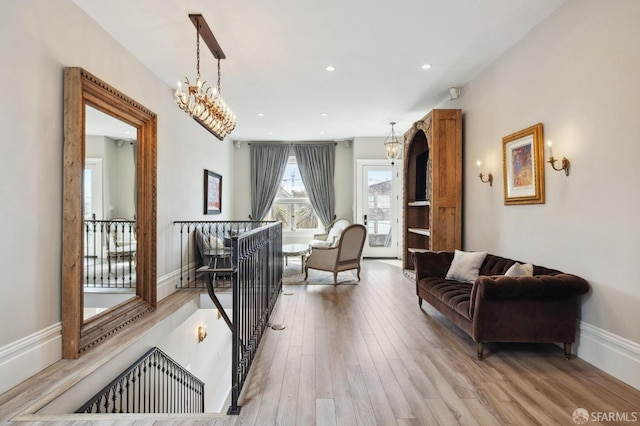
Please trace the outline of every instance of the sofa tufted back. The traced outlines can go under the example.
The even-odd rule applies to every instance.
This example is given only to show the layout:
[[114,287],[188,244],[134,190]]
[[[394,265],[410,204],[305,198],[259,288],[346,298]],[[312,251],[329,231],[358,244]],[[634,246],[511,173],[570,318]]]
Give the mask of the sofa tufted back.
[[[516,262],[523,264],[527,262],[518,261],[494,255],[488,253],[480,269],[479,275],[491,276],[492,275],[502,275]],[[534,265],[534,275],[554,275],[562,273],[556,270]]]

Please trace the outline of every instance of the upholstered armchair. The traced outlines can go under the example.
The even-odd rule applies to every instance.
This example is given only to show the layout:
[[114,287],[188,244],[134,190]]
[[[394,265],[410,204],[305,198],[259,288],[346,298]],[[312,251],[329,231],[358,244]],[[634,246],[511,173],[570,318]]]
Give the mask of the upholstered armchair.
[[106,244],[108,264],[108,273],[112,274],[112,262],[114,259],[116,263],[122,259],[129,259],[129,269],[133,265],[135,265],[136,259],[137,244],[136,237],[135,222],[124,219],[117,218],[112,220],[107,226],[107,239]]
[[357,224],[349,226],[342,232],[336,247],[313,247],[311,253],[307,258],[305,264],[305,281],[308,277],[308,269],[315,269],[324,271],[333,272],[334,278],[334,285],[337,285],[337,276],[338,272],[357,269],[357,277],[359,282],[361,266],[360,262],[367,230],[363,225]]
[[310,243],[310,247],[333,247],[337,246],[339,240],[342,233],[350,224],[349,220],[343,219],[339,219],[334,222],[330,227],[326,234],[315,234],[313,239]]

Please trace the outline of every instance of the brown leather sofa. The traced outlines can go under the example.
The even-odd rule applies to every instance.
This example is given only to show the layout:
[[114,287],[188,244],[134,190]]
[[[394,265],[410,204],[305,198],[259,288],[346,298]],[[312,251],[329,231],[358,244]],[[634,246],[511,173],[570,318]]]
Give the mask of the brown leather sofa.
[[468,334],[477,344],[477,357],[481,360],[483,356],[483,344],[491,342],[564,342],[565,359],[571,358],[571,345],[575,340],[578,305],[577,297],[589,291],[589,284],[581,277],[534,265],[533,276],[510,277],[502,275],[517,261],[488,254],[479,270],[480,275],[473,284],[444,279],[454,257],[454,252],[415,252],[413,256],[416,275],[416,289],[420,307],[424,299]]

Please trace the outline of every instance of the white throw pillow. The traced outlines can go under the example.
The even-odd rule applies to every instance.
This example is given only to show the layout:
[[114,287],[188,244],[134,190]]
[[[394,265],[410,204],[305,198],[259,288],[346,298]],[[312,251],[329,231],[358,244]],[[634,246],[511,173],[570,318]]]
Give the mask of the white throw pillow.
[[221,249],[225,248],[223,240],[220,238],[218,238],[214,235],[210,235],[209,240],[209,249],[212,250]]
[[506,271],[504,275],[509,277],[528,276],[533,276],[533,266],[531,263],[523,264],[516,262]]
[[474,283],[479,275],[479,270],[488,252],[467,252],[455,250],[454,257],[449,269],[446,275],[445,279],[455,280],[463,282]]

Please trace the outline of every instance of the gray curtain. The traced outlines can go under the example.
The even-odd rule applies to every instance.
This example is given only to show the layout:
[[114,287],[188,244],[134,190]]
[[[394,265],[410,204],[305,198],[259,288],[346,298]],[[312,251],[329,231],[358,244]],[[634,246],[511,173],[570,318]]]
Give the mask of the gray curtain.
[[270,208],[276,195],[285,170],[290,149],[290,145],[286,144],[251,144],[250,149],[251,189],[251,213],[250,218],[253,220],[263,220]]
[[324,225],[327,226],[333,221],[335,208],[334,174],[335,168],[335,143],[328,144],[296,144],[293,146],[301,176],[311,204],[316,213]]

